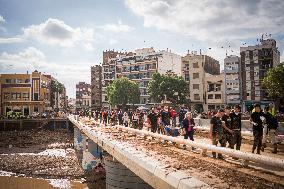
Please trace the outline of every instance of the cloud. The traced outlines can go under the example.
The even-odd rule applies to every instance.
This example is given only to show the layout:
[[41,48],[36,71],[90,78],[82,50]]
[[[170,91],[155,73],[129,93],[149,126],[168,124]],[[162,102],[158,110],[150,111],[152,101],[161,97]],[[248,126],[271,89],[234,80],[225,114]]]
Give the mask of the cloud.
[[209,0],[198,1],[190,0],[181,0],[177,1],[171,0],[146,0],[142,1],[138,0],[126,0],[125,3],[128,8],[133,12],[144,19],[144,27],[155,27],[159,29],[166,30],[198,39],[203,41],[214,40],[227,40],[255,38],[261,34],[264,33],[278,34],[283,32],[284,28],[284,14],[282,14],[284,5],[284,1],[280,0],[273,0],[269,1],[263,0],[254,0],[250,1],[242,0],[231,0],[233,1],[217,0],[213,1]]
[[75,96],[75,84],[79,82],[79,81],[83,81],[90,82],[90,67],[95,64],[91,62],[74,62],[70,61],[67,65],[60,62],[51,62],[47,61],[44,53],[38,49],[34,47],[29,47],[18,53],[11,53],[3,52],[0,56],[0,70],[3,70],[3,73],[23,73],[26,71],[33,72],[31,71],[37,70],[43,73],[52,75],[66,86],[68,95]]
[[128,25],[122,24],[122,23],[119,19],[118,24],[107,24],[101,27],[104,30],[110,32],[119,33],[123,32],[124,33],[130,32],[134,30],[134,28]]
[[2,26],[1,25],[5,23],[6,22],[3,16],[1,15],[0,14],[0,30],[5,31],[6,31],[6,28]]
[[0,24],[5,22],[5,20],[3,16],[1,14],[0,16]]
[[58,45],[62,47],[65,47],[70,48],[78,45],[83,47],[87,50],[93,50],[92,42],[94,41],[94,30],[91,28],[85,28],[81,27],[73,28],[62,21],[57,19],[49,18],[49,19],[42,23],[38,25],[33,25],[23,28],[24,35],[23,33],[24,38],[29,39],[35,39],[42,43],[52,45]]
[[20,37],[12,37],[10,38],[0,38],[0,44],[5,44],[16,43],[20,43],[24,41],[24,39]]
[[29,47],[23,50],[23,51],[16,54],[10,54],[6,52],[3,52],[0,57],[0,62],[2,63],[6,61],[6,62],[13,63],[19,63],[32,62],[36,62],[41,61],[45,59],[45,55],[39,50],[33,47]]

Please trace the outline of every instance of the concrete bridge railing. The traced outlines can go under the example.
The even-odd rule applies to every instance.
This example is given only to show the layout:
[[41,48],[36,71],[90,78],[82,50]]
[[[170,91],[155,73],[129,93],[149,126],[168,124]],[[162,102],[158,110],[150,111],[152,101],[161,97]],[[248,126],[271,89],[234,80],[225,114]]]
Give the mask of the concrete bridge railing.
[[[89,139],[100,146],[103,150],[107,152],[114,160],[113,162],[119,162],[122,164],[146,182],[148,185],[143,184],[138,182],[132,185],[128,185],[126,188],[149,188],[176,189],[199,188],[211,188],[207,184],[195,178],[194,178],[182,171],[178,171],[170,170],[166,168],[167,166],[162,164],[158,161],[152,157],[147,156],[146,154],[142,152],[137,150],[134,146],[125,142],[119,142],[115,140],[111,140],[109,136],[104,134],[100,131],[96,131],[92,128],[81,123],[78,118],[73,116],[68,116],[69,120]],[[126,178],[124,174],[122,174],[126,171],[116,171],[118,178],[124,178],[125,182],[121,182],[118,182],[108,179],[108,172],[106,173],[107,181],[116,184],[116,186],[107,183],[107,188],[125,188],[124,185],[130,182],[126,182],[129,178],[129,174]],[[108,156],[107,161],[112,160]]]

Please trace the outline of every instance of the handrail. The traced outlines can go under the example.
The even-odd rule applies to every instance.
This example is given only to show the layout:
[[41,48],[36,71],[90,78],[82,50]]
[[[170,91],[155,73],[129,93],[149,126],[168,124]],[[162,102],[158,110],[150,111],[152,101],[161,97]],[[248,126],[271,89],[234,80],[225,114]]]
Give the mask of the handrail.
[[[242,159],[246,161],[250,161],[276,167],[280,167],[284,169],[284,160],[277,158],[272,158],[267,156],[249,153],[223,147],[218,147],[214,145],[206,144],[188,140],[170,136],[150,132],[150,131],[134,129],[129,127],[125,127],[120,125],[116,125],[114,126],[107,126],[110,128],[117,128],[131,132],[137,134],[148,136],[177,143],[178,144],[183,144],[198,148],[204,150],[209,150],[215,152],[220,153],[236,158]],[[93,122],[97,125],[104,125],[97,122]],[[78,122],[78,117],[77,120]]]

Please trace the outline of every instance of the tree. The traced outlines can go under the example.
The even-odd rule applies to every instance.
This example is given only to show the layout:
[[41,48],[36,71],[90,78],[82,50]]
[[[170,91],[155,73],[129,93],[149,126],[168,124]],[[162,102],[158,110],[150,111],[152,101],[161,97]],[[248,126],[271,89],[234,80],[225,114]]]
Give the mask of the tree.
[[134,104],[139,102],[140,93],[138,84],[136,82],[132,81],[125,77],[120,77],[122,78],[115,79],[112,84],[109,85],[106,89],[107,93],[108,101],[111,105],[121,105],[123,109],[124,108],[125,108],[127,103]]
[[273,98],[284,98],[284,66],[282,62],[281,64],[276,67],[273,68],[268,70],[266,77],[265,76],[262,82],[262,85],[268,93],[269,96]]
[[150,96],[152,98],[157,102],[160,102],[166,98],[175,104],[184,104],[188,102],[187,97],[189,93],[188,86],[188,85],[185,80],[181,77],[171,73],[167,73],[166,75],[162,75],[159,73],[155,73],[154,75],[153,73],[152,81],[150,81],[147,89]]
[[52,80],[51,83],[51,87],[52,91],[62,93],[62,92],[64,89],[64,85],[56,80]]

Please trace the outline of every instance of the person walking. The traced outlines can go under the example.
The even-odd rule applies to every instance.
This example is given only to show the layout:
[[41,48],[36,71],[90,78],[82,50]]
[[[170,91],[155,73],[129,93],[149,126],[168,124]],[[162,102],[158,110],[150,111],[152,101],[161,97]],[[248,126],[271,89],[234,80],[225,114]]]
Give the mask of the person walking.
[[171,107],[170,110],[171,117],[172,121],[172,124],[175,128],[176,124],[176,119],[177,113],[175,109]]
[[144,114],[142,110],[138,111],[139,120],[138,125],[138,129],[141,130],[143,129],[144,119]]
[[231,111],[231,107],[230,106],[226,106],[225,109],[225,113],[222,117],[222,121],[226,122],[225,123],[223,127],[224,128],[223,137],[223,145],[226,146],[227,142],[229,143],[229,147],[233,149],[234,147],[234,136],[232,128],[232,121],[230,115]]
[[[223,128],[222,124],[226,124],[221,120],[224,114],[224,110],[223,109],[219,109],[215,115],[211,118],[210,123],[210,137],[213,145],[217,146],[219,142],[221,146],[224,147],[223,132]],[[217,158],[222,159],[223,159],[222,153],[221,155],[219,152]],[[216,152],[212,152],[213,158],[216,158]]]
[[118,120],[118,124],[121,125],[123,124],[123,113],[121,109],[120,108],[117,114]]
[[151,125],[151,132],[155,133],[157,131],[158,123],[157,125],[158,117],[158,116],[156,112],[155,113],[155,108],[152,108],[150,113],[149,113],[147,117],[150,125]]
[[128,127],[129,117],[127,112],[124,112],[122,119],[123,121],[123,125],[126,127]]
[[233,131],[233,148],[232,148],[233,150],[236,145],[236,150],[240,150],[242,138],[241,133],[241,107],[238,105],[237,104],[234,108],[234,111],[230,114],[231,122],[231,128]]
[[179,123],[182,128],[182,122],[185,116],[186,112],[184,108],[185,107],[181,107],[180,111],[179,109],[179,115],[178,113],[179,119]]
[[265,119],[264,113],[261,110],[261,108],[259,104],[255,104],[254,107],[254,111],[251,115],[251,116],[250,120],[253,125],[253,132],[254,140],[253,144],[252,153],[256,152],[255,151],[256,148],[257,150],[257,154],[260,154],[260,151],[262,146],[263,128],[263,122]]
[[138,128],[139,118],[139,117],[137,113],[138,112],[134,112],[132,116],[132,126],[135,130],[136,129]]
[[[184,139],[188,139],[188,138],[192,141],[194,141],[193,134],[194,136],[194,131],[193,127],[195,126],[195,123],[191,112],[187,112],[185,115],[185,117],[183,121],[182,122],[183,128],[182,126],[182,131],[184,138]],[[183,145],[184,149],[186,148],[186,145]],[[192,147],[192,151],[193,150],[196,148]]]
[[265,146],[266,148],[267,137],[269,136],[271,140],[271,144],[273,145],[273,149],[272,153],[277,153],[277,148],[276,131],[278,126],[278,122],[276,118],[270,112],[270,107],[265,107],[264,112],[265,122],[263,130],[263,135],[261,151],[264,151]]

